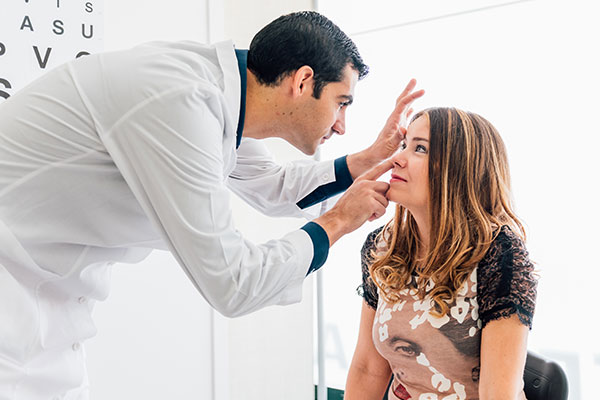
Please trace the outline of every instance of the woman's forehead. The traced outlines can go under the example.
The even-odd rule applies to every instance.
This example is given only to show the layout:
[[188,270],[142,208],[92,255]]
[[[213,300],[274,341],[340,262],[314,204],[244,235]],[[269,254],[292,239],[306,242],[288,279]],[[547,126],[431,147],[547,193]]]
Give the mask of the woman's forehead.
[[410,140],[416,137],[427,139],[429,139],[429,123],[428,119],[424,114],[415,119],[408,127],[406,137],[407,140]]

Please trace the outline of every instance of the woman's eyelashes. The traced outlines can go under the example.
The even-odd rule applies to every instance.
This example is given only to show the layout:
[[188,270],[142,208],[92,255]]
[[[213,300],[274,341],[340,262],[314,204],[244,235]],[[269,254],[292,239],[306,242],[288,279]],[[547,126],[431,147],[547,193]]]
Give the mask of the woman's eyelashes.
[[[414,146],[413,144],[414,150],[414,151],[420,153],[427,154],[428,151],[426,146],[422,144],[415,144]],[[399,148],[400,151],[404,151],[408,146],[405,140],[401,142]]]

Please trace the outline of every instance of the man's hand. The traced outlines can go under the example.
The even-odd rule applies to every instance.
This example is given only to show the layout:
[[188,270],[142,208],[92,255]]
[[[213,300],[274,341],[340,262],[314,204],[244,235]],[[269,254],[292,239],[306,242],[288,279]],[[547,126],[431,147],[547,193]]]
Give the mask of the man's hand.
[[321,226],[326,232],[329,238],[330,245],[337,241],[340,237],[355,230],[364,224],[367,220],[371,221],[384,215],[388,202],[385,195],[389,187],[389,183],[377,181],[378,178],[386,172],[393,168],[393,161],[387,160],[357,178],[332,209],[313,221]]
[[407,120],[412,112],[410,106],[414,100],[424,95],[424,90],[413,92],[416,85],[416,80],[412,78],[406,87],[396,101],[396,105],[393,111],[390,115],[384,127],[376,140],[371,147],[371,151],[372,155],[380,160],[386,159],[392,156],[397,150],[406,132],[406,126]]
[[416,80],[412,79],[397,99],[395,107],[382,130],[373,144],[366,149],[358,153],[352,154],[347,157],[348,168],[351,174],[354,178],[358,176],[375,165],[392,156],[397,150],[406,133],[406,125],[408,118],[412,112],[410,106],[414,100],[424,95],[424,90],[413,91],[416,85]]

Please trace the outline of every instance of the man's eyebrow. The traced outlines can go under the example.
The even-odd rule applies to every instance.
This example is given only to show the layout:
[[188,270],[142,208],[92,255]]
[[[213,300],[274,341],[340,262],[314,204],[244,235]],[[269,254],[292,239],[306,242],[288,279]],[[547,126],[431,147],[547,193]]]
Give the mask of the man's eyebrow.
[[420,352],[421,350],[421,346],[418,344],[412,341],[402,337],[398,336],[393,336],[390,340],[390,345],[394,345],[396,343],[400,341],[408,343],[409,345]]
[[395,335],[390,339],[390,343],[393,344],[399,341],[403,341],[415,346],[419,346],[417,344],[412,341],[400,336]]
[[347,101],[345,102],[349,105],[353,103],[353,96],[351,95],[340,95],[339,94],[338,99],[342,99]]

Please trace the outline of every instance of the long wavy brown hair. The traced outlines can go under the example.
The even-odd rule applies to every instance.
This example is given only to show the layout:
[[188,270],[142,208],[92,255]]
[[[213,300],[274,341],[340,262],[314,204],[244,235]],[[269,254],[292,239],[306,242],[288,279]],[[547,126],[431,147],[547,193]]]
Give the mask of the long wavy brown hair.
[[[523,226],[513,211],[511,202],[509,169],[506,148],[499,134],[492,124],[477,114],[452,108],[430,108],[416,114],[412,120],[428,118],[430,130],[429,152],[430,230],[430,243],[423,256],[419,257],[419,232],[416,221],[408,209],[398,203],[394,218],[383,228],[376,241],[383,250],[373,252],[374,261],[370,268],[371,277],[387,302],[396,303],[400,298],[400,291],[409,287],[416,289],[420,300],[430,295],[434,303],[434,315],[440,316],[447,313],[450,305],[456,300],[456,294],[485,255],[501,226],[506,225],[524,240],[526,234]],[[427,293],[426,288],[431,280],[435,284]]]

